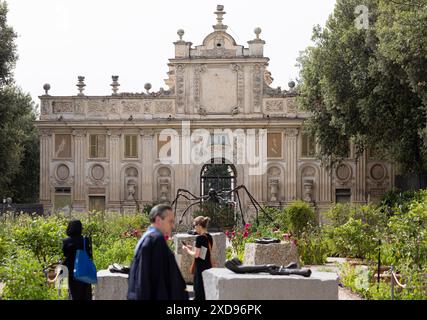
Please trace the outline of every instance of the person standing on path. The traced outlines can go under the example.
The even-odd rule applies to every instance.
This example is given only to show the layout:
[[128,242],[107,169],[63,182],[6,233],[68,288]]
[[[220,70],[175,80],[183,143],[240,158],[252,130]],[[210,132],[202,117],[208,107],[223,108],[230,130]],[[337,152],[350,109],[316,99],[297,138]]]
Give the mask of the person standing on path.
[[197,216],[193,221],[193,227],[198,235],[195,241],[195,249],[193,250],[192,246],[188,245],[183,245],[182,248],[183,250],[194,257],[194,264],[191,271],[194,272],[194,277],[193,284],[195,296],[194,300],[206,300],[203,281],[202,272],[213,267],[212,258],[212,253],[213,239],[211,235],[207,232],[207,227],[210,220],[210,217]]
[[[90,238],[86,238],[86,241],[83,241],[82,230],[82,224],[80,220],[71,220],[68,225],[66,232],[68,238],[63,239],[62,251],[65,257],[63,264],[68,268],[69,300],[92,300],[92,285],[74,279],[74,266],[77,250],[85,250],[92,261],[93,258],[92,253],[92,246]],[[82,247],[85,242],[85,248]]]
[[185,282],[177,264],[175,257],[166,242],[165,237],[170,237],[174,224],[174,213],[171,206],[163,204],[159,204],[152,208],[149,214],[151,225],[138,242],[135,249],[134,256],[130,269],[128,281],[128,289],[127,300],[188,300],[189,298]]

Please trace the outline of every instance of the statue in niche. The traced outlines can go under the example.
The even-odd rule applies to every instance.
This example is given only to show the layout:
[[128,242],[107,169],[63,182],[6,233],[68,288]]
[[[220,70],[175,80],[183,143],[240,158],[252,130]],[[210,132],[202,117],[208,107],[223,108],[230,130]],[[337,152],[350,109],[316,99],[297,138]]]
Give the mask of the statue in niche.
[[136,186],[136,182],[133,180],[129,180],[127,184],[127,200],[135,200]]

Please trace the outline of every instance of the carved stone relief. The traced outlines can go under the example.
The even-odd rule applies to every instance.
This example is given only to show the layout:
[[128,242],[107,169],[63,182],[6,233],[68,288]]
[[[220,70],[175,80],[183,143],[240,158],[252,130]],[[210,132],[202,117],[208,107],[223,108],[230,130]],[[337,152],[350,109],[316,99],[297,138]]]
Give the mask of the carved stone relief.
[[41,114],[44,115],[49,114],[50,112],[50,101],[48,100],[43,100],[41,106]]
[[261,110],[262,99],[263,85],[263,69],[262,65],[256,63],[253,67],[253,98],[254,112],[260,112]]
[[77,113],[84,114],[85,112],[85,108],[87,104],[86,100],[84,99],[76,99],[75,102],[75,112]]
[[100,114],[105,113],[106,109],[105,111],[104,101],[94,100],[89,100],[87,110],[88,114]]
[[336,168],[335,173],[336,176],[338,181],[337,182],[342,185],[347,183],[348,182],[349,182],[352,177],[352,170],[350,166],[346,164],[341,164]]
[[155,113],[174,113],[174,106],[173,101],[164,101],[158,100],[160,101],[156,101],[154,104]]
[[53,101],[52,104],[53,113],[73,113],[74,111],[72,102],[66,101]]
[[193,82],[194,94],[194,100],[195,112],[199,113],[200,115],[201,103],[200,101],[201,97],[201,79],[200,74],[206,71],[206,66],[204,65],[197,65],[194,69],[194,78]]
[[178,109],[182,112],[184,111],[185,101],[184,80],[184,66],[182,65],[177,65],[176,68],[176,89],[177,103]]
[[66,162],[68,163],[61,163],[52,166],[52,170],[50,174],[49,180],[52,187],[57,187],[70,186],[73,184],[74,180],[72,168],[72,163]]
[[383,165],[379,164],[374,164],[371,168],[370,173],[370,175],[374,181],[379,181],[383,180],[386,176],[386,170]]
[[136,100],[132,101],[133,100],[124,100],[121,102],[122,108],[122,112],[125,113],[139,113],[141,109],[141,105],[140,101]]
[[282,99],[272,99],[270,100],[265,100],[265,112],[272,113],[284,113],[285,111],[284,104],[284,100]]
[[287,112],[291,113],[295,113],[297,110],[297,103],[295,98],[286,98]]
[[70,175],[70,171],[67,165],[63,164],[61,164],[57,167],[56,172],[56,176],[58,180],[64,180],[68,179],[69,175]]
[[233,113],[236,114],[239,112],[243,112],[244,104],[244,72],[242,66],[238,64],[234,64],[236,65],[232,65],[233,70],[237,73],[237,106],[234,107],[235,108],[237,107],[237,113]]
[[111,100],[110,102],[109,109],[108,109],[110,114],[119,115],[121,112],[121,106],[118,100]]
[[104,186],[108,184],[109,183],[109,179],[105,174],[105,169],[103,165],[99,164],[93,164],[95,165],[91,165],[88,169],[88,174],[86,179],[86,183],[89,185],[96,186]]
[[103,179],[104,177],[104,170],[103,166],[97,164],[93,166],[91,170],[91,175],[94,180],[98,180],[98,181]]
[[144,101],[143,104],[144,113],[149,114],[153,113],[152,112],[152,102],[150,101]]

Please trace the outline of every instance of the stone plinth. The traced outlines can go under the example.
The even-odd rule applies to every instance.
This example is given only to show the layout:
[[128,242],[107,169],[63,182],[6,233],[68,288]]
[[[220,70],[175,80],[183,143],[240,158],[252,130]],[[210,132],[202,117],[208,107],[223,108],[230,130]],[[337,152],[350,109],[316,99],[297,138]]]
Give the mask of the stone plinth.
[[94,300],[127,300],[128,282],[128,275],[119,273],[112,273],[108,270],[100,270],[97,274],[98,281],[95,287],[95,293]]
[[264,244],[250,243],[246,243],[245,246],[244,259],[243,264],[252,265],[272,264],[281,265],[285,266],[291,262],[297,262],[299,266],[299,260],[297,247],[293,243],[287,242],[283,242],[279,243]]
[[[193,275],[188,271],[191,265],[194,258],[190,255],[182,251],[182,240],[187,244],[194,246],[195,244],[196,235],[192,235],[185,233],[179,233],[174,236],[175,257],[182,274],[187,284],[193,284]],[[209,233],[213,238],[213,248],[212,246],[214,260],[216,263],[216,267],[224,267],[226,256],[226,237],[224,233],[220,232],[216,233]]]
[[311,277],[307,278],[295,275],[287,276],[271,275],[266,273],[252,274],[237,274],[225,268],[213,268],[202,272],[206,297],[207,300],[338,300],[338,274],[329,272],[321,272],[313,271]]

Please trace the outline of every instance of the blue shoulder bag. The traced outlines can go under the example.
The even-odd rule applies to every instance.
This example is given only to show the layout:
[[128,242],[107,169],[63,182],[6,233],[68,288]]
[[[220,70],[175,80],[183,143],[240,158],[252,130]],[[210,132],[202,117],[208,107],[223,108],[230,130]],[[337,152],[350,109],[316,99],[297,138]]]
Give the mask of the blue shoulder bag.
[[92,260],[89,257],[86,251],[85,241],[85,237],[83,237],[83,250],[77,250],[74,265],[74,269],[73,273],[74,275],[74,279],[85,283],[92,284],[97,283],[97,272],[96,267]]

